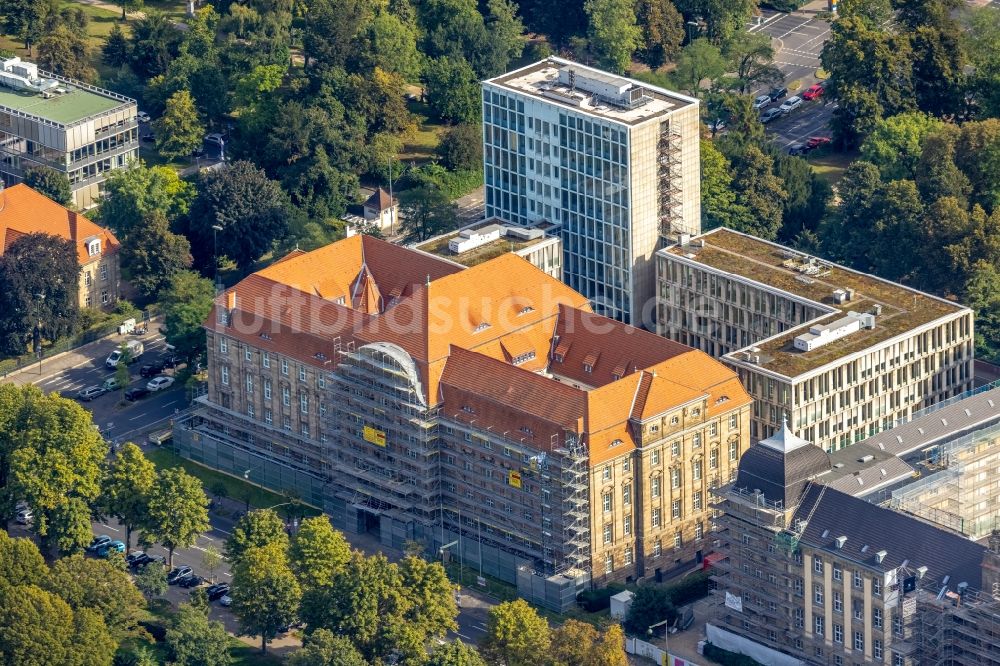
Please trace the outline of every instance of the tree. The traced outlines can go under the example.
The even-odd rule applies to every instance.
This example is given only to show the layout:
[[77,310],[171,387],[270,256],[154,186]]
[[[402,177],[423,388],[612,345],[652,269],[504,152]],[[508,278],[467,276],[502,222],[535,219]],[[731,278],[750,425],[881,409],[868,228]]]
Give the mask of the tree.
[[923,148],[924,138],[944,125],[940,121],[920,112],[908,112],[877,121],[872,131],[864,141],[861,147],[862,159],[875,164],[886,181],[907,178],[914,178]]
[[819,232],[823,247],[829,254],[850,266],[864,270],[867,266],[868,229],[869,221],[874,217],[874,205],[883,186],[878,169],[874,164],[859,160],[849,166],[838,188],[840,203],[838,214],[825,221],[820,227]]
[[665,587],[645,585],[638,588],[633,598],[632,603],[624,623],[624,627],[630,634],[642,636],[646,634],[649,626],[666,620],[673,620],[676,614],[669,592]]
[[964,70],[968,63],[965,53],[965,38],[960,28],[950,22],[948,27],[920,26],[910,36],[911,58],[917,108],[932,115],[954,117],[965,109],[967,84]]
[[511,666],[532,666],[538,662],[539,655],[547,655],[551,640],[548,623],[523,599],[498,604],[490,610],[487,622],[487,631],[481,646],[481,652],[488,664]]
[[334,578],[343,568],[350,558],[350,547],[343,534],[333,527],[326,515],[304,519],[291,542],[289,550],[289,564],[303,591],[331,584]]
[[48,3],[43,0],[5,0],[2,7],[4,16],[4,28],[6,33],[23,41],[30,57],[33,44],[44,34],[44,21],[45,15],[48,10]]
[[320,628],[308,635],[301,649],[291,654],[286,661],[286,666],[364,666],[368,664],[354,646],[348,638],[334,635],[330,630]]
[[164,156],[171,159],[189,156],[194,149],[202,145],[205,130],[200,120],[191,93],[185,90],[181,90],[172,94],[167,101],[164,114],[153,122],[156,138],[155,144],[158,151]]
[[837,14],[841,17],[854,17],[859,19],[870,29],[876,29],[885,24],[892,17],[892,9],[890,0],[841,0],[837,7]]
[[163,306],[166,341],[175,347],[180,355],[188,359],[199,358],[205,352],[205,334],[202,325],[212,308],[215,291],[211,281],[191,271],[179,271],[171,277],[167,287],[161,294],[161,302]]
[[625,649],[625,635],[620,624],[612,624],[606,628],[597,645],[592,657],[592,666],[628,666],[629,662]]
[[149,600],[165,593],[168,589],[167,572],[164,566],[159,562],[150,562],[143,566],[136,574],[134,580],[136,588]]
[[736,74],[736,87],[742,95],[761,86],[772,85],[781,82],[784,76],[780,69],[773,64],[774,54],[769,35],[762,33],[749,33],[744,31],[737,34],[728,44],[726,53]]
[[918,248],[919,231],[926,211],[915,183],[909,179],[889,182],[876,200],[875,214],[873,219],[869,263],[874,273],[897,282],[912,278],[920,263],[916,253],[900,253],[900,248]]
[[739,159],[733,162],[736,175],[733,181],[733,189],[737,194],[737,199],[747,216],[731,220],[732,228],[768,240],[774,240],[781,225],[784,202],[787,196],[780,178],[773,173],[773,159],[755,145],[748,145]]
[[800,157],[778,155],[775,167],[776,175],[781,179],[783,188],[787,194],[783,207],[782,224],[778,237],[782,242],[790,242],[803,232],[815,232],[826,213],[827,205],[832,196],[832,190],[828,183],[817,176],[808,162]]
[[9,585],[15,586],[24,585],[42,585],[49,574],[44,559],[35,544],[27,538],[11,538],[5,530],[0,530],[0,580]]
[[209,620],[207,611],[189,604],[181,604],[173,621],[166,633],[166,643],[171,655],[171,664],[178,666],[228,666],[233,662],[229,651],[229,637],[224,626],[221,622]]
[[407,191],[401,197],[401,210],[402,228],[408,240],[422,241],[455,228],[458,222],[457,208],[439,188],[427,186],[420,186]]
[[233,571],[232,608],[234,615],[238,618],[242,635],[261,637],[261,652],[266,652],[267,644],[276,636],[279,629],[289,624],[295,619],[301,596],[300,588],[288,566],[287,555],[281,544],[271,543],[261,547],[253,547],[246,551],[234,563]]
[[335,72],[343,68],[355,44],[353,39],[362,26],[369,24],[371,17],[371,4],[362,0],[312,0],[309,4],[309,10],[306,16],[302,39],[307,74],[318,84],[331,72]]
[[41,233],[33,233],[21,236],[8,245],[0,259],[0,352],[9,355],[23,354],[35,328],[40,326],[39,337],[55,339],[74,330],[79,313],[79,293],[80,269],[76,245],[72,240]]
[[943,125],[923,138],[921,151],[914,170],[914,179],[925,201],[934,201],[943,197],[954,197],[966,206],[973,189],[969,178],[957,164],[961,131],[957,126]]
[[127,38],[120,26],[116,24],[105,39],[105,42],[101,49],[101,58],[103,63],[114,68],[122,67],[128,64],[130,60],[130,46]]
[[446,130],[438,147],[438,152],[444,165],[450,170],[477,170],[482,168],[483,153],[482,132],[480,125],[469,123],[462,123],[451,127]]
[[0,432],[0,466],[0,494],[9,508],[15,499],[24,500],[31,506],[35,515],[35,528],[46,548],[56,545],[65,553],[85,546],[91,540],[89,503],[95,500],[100,490],[101,463],[107,451],[106,445],[94,428],[91,414],[74,402],[53,393],[46,395],[33,386],[10,388],[0,385],[0,394],[6,393],[5,408],[12,409],[10,419]]
[[653,70],[657,69],[676,56],[679,52],[685,36],[684,29],[684,19],[670,0],[637,0],[637,22],[642,31],[642,44],[638,53],[639,59]]
[[68,663],[73,666],[112,666],[119,641],[113,637],[101,619],[100,614],[89,608],[80,608],[75,611],[73,617],[73,644],[70,650],[70,658]]
[[169,284],[174,275],[190,267],[192,263],[191,248],[189,241],[183,236],[171,232],[167,218],[159,211],[154,211],[144,216],[142,225],[132,234],[128,243],[124,245],[121,258],[123,266],[128,273],[130,283],[146,298],[155,299]]
[[46,34],[38,43],[37,58],[39,66],[58,75],[93,82],[96,78],[96,72],[90,65],[90,44],[86,35],[82,35],[63,24]]
[[140,612],[144,609],[143,597],[132,583],[128,574],[109,560],[86,558],[79,553],[56,560],[53,564],[49,577],[44,587],[67,602],[74,612],[87,608],[98,613],[107,629],[119,640],[138,622]]
[[120,358],[114,372],[114,376],[118,386],[119,400],[119,404],[124,404],[125,398],[125,393],[130,379],[130,375],[128,367],[132,360],[130,351],[125,341],[122,341],[119,346]]
[[73,612],[63,599],[34,585],[0,585],[0,663],[21,666],[50,666],[54,664],[69,664],[73,639]]
[[202,568],[206,571],[210,580],[215,583],[215,573],[222,565],[224,561],[223,555],[216,548],[209,546],[202,551],[201,560]]
[[113,0],[115,4],[120,5],[122,9],[121,21],[126,21],[126,10],[136,11],[142,8],[144,3],[143,0]]
[[25,171],[24,183],[33,189],[64,206],[71,206],[73,199],[69,178],[65,174],[47,167],[39,166],[30,168]]
[[970,74],[969,87],[976,104],[980,107],[979,117],[1000,117],[1000,14],[992,11],[984,11],[992,8],[985,7],[980,10],[972,12],[967,22],[967,54],[975,70]]
[[403,557],[398,567],[405,594],[409,600],[409,608],[405,616],[408,627],[420,635],[424,644],[430,639],[443,639],[447,632],[459,629],[455,619],[458,613],[455,597],[456,588],[448,579],[443,566],[438,562],[430,563],[420,557]]
[[642,30],[638,27],[634,0],[585,0],[584,8],[589,20],[588,34],[591,48],[595,53],[602,64],[618,74],[625,73],[629,68],[633,54],[642,43]]
[[[475,648],[462,642],[460,638],[437,646],[429,658],[425,666],[486,666],[486,663]],[[541,662],[541,656],[538,661]]]
[[[132,550],[132,532],[140,526],[147,510],[149,495],[156,478],[156,469],[152,462],[147,459],[138,446],[130,442],[122,445],[109,463],[104,477],[100,506],[103,511],[117,518],[125,528],[125,540],[126,550]],[[126,365],[119,362],[119,366]]]
[[704,80],[714,81],[723,75],[727,69],[727,63],[719,48],[714,45],[706,39],[696,39],[690,43],[682,50],[672,77],[677,87],[695,96],[701,97],[703,93],[702,84]]
[[570,619],[562,625],[551,632],[551,645],[549,654],[552,660],[553,666],[584,666],[590,662],[596,646],[599,634],[595,627],[584,622]]
[[236,262],[240,269],[246,271],[270,248],[272,243],[284,235],[287,228],[286,196],[277,182],[270,180],[263,171],[250,162],[239,160],[230,164],[227,168],[202,174],[198,183],[198,192],[188,219],[188,237],[191,241],[197,265],[208,266],[213,246],[213,225],[221,226],[223,230],[218,233],[219,254]]
[[141,77],[148,79],[164,73],[172,60],[177,56],[182,39],[182,33],[164,13],[147,11],[144,17],[133,22],[131,39],[132,51],[131,65]]
[[481,112],[481,98],[476,74],[466,61],[445,56],[428,62],[424,70],[427,102],[433,112],[443,120],[451,122],[474,122],[478,120]]
[[251,511],[242,516],[233,527],[232,532],[225,543],[225,553],[229,561],[234,564],[238,562],[248,550],[274,544],[282,551],[287,550],[289,542],[284,523],[275,511],[268,509]]
[[736,194],[732,188],[732,179],[730,162],[718,149],[713,141],[702,140],[700,149],[701,165],[702,229],[707,230],[722,226],[732,226],[735,219],[742,218],[748,215],[744,208],[736,202]]
[[410,80],[414,79],[420,74],[421,56],[417,48],[417,37],[415,27],[406,23],[389,11],[379,10],[374,17],[363,26],[357,36],[357,46],[349,56],[351,70],[361,72],[373,71],[377,68],[387,72],[392,72]]
[[964,302],[975,311],[976,353],[979,357],[994,360],[1000,357],[1000,272],[995,265],[985,261],[978,261],[973,266],[964,289]]
[[208,500],[203,490],[200,480],[186,473],[182,468],[161,470],[150,491],[148,503],[146,530],[168,550],[168,567],[172,568],[174,550],[178,547],[188,547],[193,545],[198,536],[209,528],[207,508]]
[[171,222],[175,222],[187,213],[195,194],[194,185],[181,179],[175,169],[162,166],[147,167],[140,159],[129,164],[127,168],[111,171],[105,184],[105,191],[100,200],[99,217],[102,223],[112,228],[127,249],[131,234],[147,224],[146,217],[158,212]]

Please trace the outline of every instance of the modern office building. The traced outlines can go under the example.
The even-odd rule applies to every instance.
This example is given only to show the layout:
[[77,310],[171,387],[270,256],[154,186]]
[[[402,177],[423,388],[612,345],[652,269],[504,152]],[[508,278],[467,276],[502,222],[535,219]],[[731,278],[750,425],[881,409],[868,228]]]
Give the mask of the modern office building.
[[814,481],[831,465],[828,454],[784,428],[751,448],[740,460],[736,481],[715,491],[718,531],[714,534],[724,559],[714,563],[715,622],[722,633],[710,628],[727,649],[736,649],[768,664],[827,664],[836,666],[1000,663],[1000,626],[997,601],[976,592],[998,579],[997,555],[968,538],[908,515],[856,498]]
[[699,100],[630,79],[620,77],[559,58],[549,58],[482,83],[486,215],[525,225],[544,220],[559,223],[563,246],[564,282],[589,298],[596,312],[633,325],[653,328],[654,252],[678,233],[697,234],[700,230]]
[[119,241],[111,231],[96,224],[81,214],[66,208],[22,183],[0,190],[0,256],[10,250],[12,243],[30,234],[45,234],[72,241],[76,250],[80,266],[79,291],[79,306],[89,308],[110,308],[119,300],[121,284],[119,253],[120,247]]
[[973,312],[964,306],[728,229],[717,229],[696,237],[688,237],[657,253],[657,330],[660,334],[709,353],[735,369],[755,401],[750,434],[754,441],[772,436],[786,417],[793,432],[830,451],[864,439],[924,408],[966,392],[973,387]]
[[542,221],[528,225],[513,225],[497,218],[489,218],[464,227],[458,231],[445,234],[411,246],[417,250],[435,255],[467,267],[473,266],[508,252],[521,257],[556,280],[562,280],[562,245],[558,232],[558,224]]
[[296,252],[245,279],[219,298],[207,324],[209,390],[194,415],[177,424],[173,442],[182,456],[298,497],[327,511],[338,529],[369,533],[397,549],[410,540],[425,543],[434,553],[443,548],[467,565],[517,585],[522,595],[555,609],[569,608],[583,585],[656,577],[707,553],[709,489],[728,482],[748,440],[750,400],[732,371],[704,353],[590,312],[587,299],[510,252],[469,267],[361,234],[308,253]]
[[21,182],[26,171],[33,167],[47,167],[66,174],[70,181],[76,207],[82,210],[96,205],[108,172],[123,167],[138,157],[137,105],[134,100],[113,92],[39,70],[35,64],[13,57],[0,61],[0,177],[8,187]]

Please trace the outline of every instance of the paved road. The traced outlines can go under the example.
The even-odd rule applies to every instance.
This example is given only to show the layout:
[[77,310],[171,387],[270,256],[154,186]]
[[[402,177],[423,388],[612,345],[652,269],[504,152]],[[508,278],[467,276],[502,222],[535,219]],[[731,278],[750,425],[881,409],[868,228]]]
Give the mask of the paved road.
[[[125,339],[142,339],[145,349],[142,360],[130,366],[130,386],[142,386],[149,380],[138,375],[142,363],[161,358],[166,350],[163,336],[156,332],[156,320],[149,325],[150,332],[144,336],[110,336],[53,359],[43,362],[41,375],[34,365],[3,380],[20,384],[35,384],[47,392],[56,391],[67,397],[74,397],[81,388],[101,384],[115,373],[105,368],[104,360]],[[118,393],[108,394],[81,404],[93,414],[95,423],[104,431],[113,423],[108,439],[120,439],[137,430],[142,430],[167,419],[188,405],[183,386],[176,384],[170,389],[154,393],[134,403],[119,404]]]
[[[771,37],[775,53],[775,63],[784,74],[786,85],[796,82],[801,84],[798,90],[789,94],[800,93],[817,81],[815,73],[820,66],[820,55],[825,41],[830,33],[829,23],[816,18],[817,13],[826,9],[826,0],[815,0],[796,12],[782,13],[763,9],[760,22],[748,28],[748,32],[765,34]],[[837,104],[815,100],[804,102],[802,106],[785,116],[768,124],[766,128],[772,138],[782,149],[816,135],[829,136],[829,121]],[[766,93],[770,87],[756,91],[754,95]]]

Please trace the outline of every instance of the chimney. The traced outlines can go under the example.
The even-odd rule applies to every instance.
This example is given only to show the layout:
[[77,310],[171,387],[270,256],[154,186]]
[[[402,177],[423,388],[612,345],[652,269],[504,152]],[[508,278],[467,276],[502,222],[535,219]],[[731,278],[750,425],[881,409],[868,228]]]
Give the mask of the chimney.
[[236,308],[237,300],[236,290],[234,289],[226,292],[226,308],[231,311]]

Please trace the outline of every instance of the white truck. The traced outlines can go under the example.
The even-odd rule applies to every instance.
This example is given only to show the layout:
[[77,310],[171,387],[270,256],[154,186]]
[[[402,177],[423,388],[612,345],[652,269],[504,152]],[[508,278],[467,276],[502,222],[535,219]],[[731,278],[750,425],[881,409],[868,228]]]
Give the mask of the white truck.
[[[125,348],[128,358],[128,363],[134,363],[139,361],[144,350],[143,343],[138,340],[130,340],[125,343]],[[114,349],[107,358],[105,364],[108,369],[116,369],[123,356],[122,349]]]

